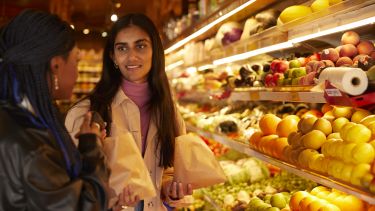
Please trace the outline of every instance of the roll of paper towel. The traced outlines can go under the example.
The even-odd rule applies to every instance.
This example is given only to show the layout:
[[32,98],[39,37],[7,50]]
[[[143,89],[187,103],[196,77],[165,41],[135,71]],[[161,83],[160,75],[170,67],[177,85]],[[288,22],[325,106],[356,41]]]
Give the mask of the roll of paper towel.
[[359,68],[343,67],[331,67],[324,69],[321,73],[319,77],[319,84],[327,80],[333,85],[340,90],[348,94],[353,95],[359,95],[363,93],[367,89],[368,85],[368,79],[366,74],[363,70]]

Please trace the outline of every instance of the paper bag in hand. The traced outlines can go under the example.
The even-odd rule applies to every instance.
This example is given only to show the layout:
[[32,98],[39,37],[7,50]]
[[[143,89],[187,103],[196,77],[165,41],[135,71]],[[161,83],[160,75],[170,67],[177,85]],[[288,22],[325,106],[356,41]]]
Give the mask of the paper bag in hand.
[[133,191],[134,191],[134,195],[138,195],[142,199],[156,196],[156,191],[153,184],[146,166],[134,140],[132,135],[128,132],[119,132],[117,138],[110,137],[105,140],[103,148],[104,152],[107,156],[111,171],[109,182],[110,187],[114,189],[116,195],[120,194],[126,185],[130,185]]
[[174,169],[174,181],[181,182],[184,184],[192,183],[192,188],[195,189],[205,187],[224,182],[226,181],[226,177],[219,163],[216,159],[213,153],[207,145],[197,135],[188,134],[177,137],[175,142]]

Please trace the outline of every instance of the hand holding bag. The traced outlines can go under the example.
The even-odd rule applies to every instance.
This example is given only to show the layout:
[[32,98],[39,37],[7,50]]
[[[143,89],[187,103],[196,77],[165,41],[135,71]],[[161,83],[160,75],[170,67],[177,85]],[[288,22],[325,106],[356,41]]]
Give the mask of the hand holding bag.
[[191,184],[193,189],[210,186],[216,184],[225,182],[227,180],[223,170],[210,149],[198,136],[191,134],[186,134],[176,138],[175,144],[174,167],[174,181],[181,182],[184,184]]

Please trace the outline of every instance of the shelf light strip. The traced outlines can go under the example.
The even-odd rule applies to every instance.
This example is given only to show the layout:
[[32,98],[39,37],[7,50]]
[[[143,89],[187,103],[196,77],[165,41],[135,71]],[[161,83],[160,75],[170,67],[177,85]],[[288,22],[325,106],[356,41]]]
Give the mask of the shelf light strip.
[[335,33],[344,31],[359,27],[375,23],[375,17],[371,17],[362,20],[346,24],[329,29],[315,33],[300,37],[289,40],[290,42],[294,43],[298,43],[315,38],[320,37],[327,35],[333,34]]
[[169,65],[165,68],[167,72],[168,71],[169,71],[184,64],[184,61],[182,60],[180,60],[176,62]]
[[168,54],[184,45],[193,39],[199,36],[207,31],[216,25],[224,20],[240,11],[256,1],[257,0],[250,0],[238,7],[231,11],[216,19],[212,22],[208,24],[192,34],[180,41],[165,50],[165,54]]
[[315,33],[300,37],[292,39],[288,41],[281,43],[254,50],[239,54],[220,59],[214,61],[213,64],[216,65],[220,65],[233,62],[242,60],[258,55],[278,50],[280,50],[293,47],[296,44],[304,41],[323,36],[333,34],[339,32],[344,31],[363,26],[370,24],[374,24],[375,22],[375,17],[371,17],[366,19],[365,19],[347,24],[342,25],[334,28],[329,29]]
[[288,42],[285,42],[269,46],[251,51],[246,52],[241,54],[239,54],[232,56],[216,60],[212,63],[215,65],[219,65],[228,63],[242,60],[258,55],[274,51],[293,47],[293,46],[292,42],[286,41]]

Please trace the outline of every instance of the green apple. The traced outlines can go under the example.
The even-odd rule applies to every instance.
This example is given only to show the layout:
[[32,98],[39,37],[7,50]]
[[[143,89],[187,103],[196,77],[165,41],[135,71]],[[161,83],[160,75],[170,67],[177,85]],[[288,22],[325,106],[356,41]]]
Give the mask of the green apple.
[[301,62],[297,59],[292,59],[294,60],[290,60],[289,63],[289,68],[297,68],[301,67]]
[[299,67],[301,68],[294,68],[293,72],[292,73],[292,78],[296,78],[301,77],[306,75],[306,69],[303,67]]

